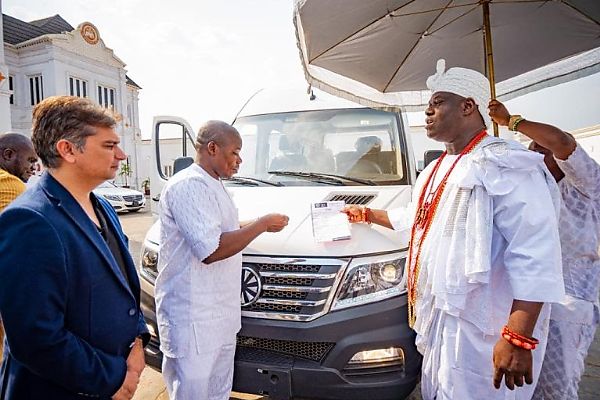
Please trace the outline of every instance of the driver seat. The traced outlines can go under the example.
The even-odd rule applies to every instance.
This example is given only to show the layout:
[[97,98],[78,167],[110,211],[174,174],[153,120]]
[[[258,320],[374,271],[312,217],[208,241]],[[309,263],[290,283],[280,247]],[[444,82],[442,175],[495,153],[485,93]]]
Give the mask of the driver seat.
[[279,139],[279,149],[281,154],[274,158],[271,162],[269,169],[271,171],[281,171],[285,170],[300,171],[304,169],[307,165],[307,161],[304,155],[300,153],[300,149],[298,145],[294,146],[289,141],[288,135],[281,135]]

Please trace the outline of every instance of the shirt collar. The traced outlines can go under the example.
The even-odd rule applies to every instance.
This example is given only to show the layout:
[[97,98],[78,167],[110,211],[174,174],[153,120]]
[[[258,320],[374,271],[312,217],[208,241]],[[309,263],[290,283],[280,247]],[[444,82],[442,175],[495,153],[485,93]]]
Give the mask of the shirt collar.
[[193,171],[201,175],[206,183],[208,185],[216,189],[223,189],[223,185],[221,179],[212,177],[206,170],[196,163],[192,163],[191,167]]

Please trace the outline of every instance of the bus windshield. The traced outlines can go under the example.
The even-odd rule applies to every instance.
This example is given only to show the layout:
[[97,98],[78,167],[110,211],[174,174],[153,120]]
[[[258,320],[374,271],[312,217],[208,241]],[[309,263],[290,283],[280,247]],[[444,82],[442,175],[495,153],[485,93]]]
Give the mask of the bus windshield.
[[287,185],[310,185],[311,181],[304,179],[308,176],[332,175],[340,177],[344,185],[358,185],[365,181],[379,185],[406,184],[406,148],[399,127],[399,116],[395,113],[358,108],[354,109],[308,111],[241,117],[234,124],[242,137],[243,143],[241,155],[243,160],[238,175],[251,178],[273,181]]

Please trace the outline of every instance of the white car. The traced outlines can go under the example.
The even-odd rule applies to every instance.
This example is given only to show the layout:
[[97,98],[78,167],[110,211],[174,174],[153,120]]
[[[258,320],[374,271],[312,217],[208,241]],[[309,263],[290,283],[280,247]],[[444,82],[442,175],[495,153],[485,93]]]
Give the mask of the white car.
[[93,190],[94,194],[104,197],[113,207],[118,212],[126,212],[124,211],[136,212],[145,207],[145,196],[140,191],[119,187],[112,183],[113,182],[106,181]]

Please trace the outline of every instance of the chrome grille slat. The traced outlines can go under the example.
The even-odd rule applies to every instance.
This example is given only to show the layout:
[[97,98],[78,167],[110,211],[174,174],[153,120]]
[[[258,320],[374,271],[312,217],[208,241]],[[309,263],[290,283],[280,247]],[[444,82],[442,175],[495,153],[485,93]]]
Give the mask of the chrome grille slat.
[[322,280],[331,279],[335,278],[336,273],[328,274],[324,274],[302,273],[296,273],[274,272],[261,272],[260,273],[262,277],[275,277],[279,278],[300,279],[307,279]]
[[325,304],[326,300],[327,299],[323,299],[318,301],[294,300],[265,298],[261,298],[256,302],[262,304],[280,304],[296,306],[314,307],[319,306]]
[[287,304],[275,303],[261,303],[257,302],[249,306],[244,307],[243,310],[245,309],[250,311],[263,312],[277,312],[285,314],[298,314],[302,311],[302,306],[291,305]]
[[331,288],[331,286],[323,287],[311,287],[293,286],[271,285],[263,285],[263,290],[270,290],[295,292],[319,293],[323,293],[329,291]]
[[263,290],[262,295],[263,298],[280,299],[290,299],[305,300],[309,294],[308,292],[290,291],[268,290]]
[[251,304],[242,307],[242,315],[246,317],[285,320],[310,321],[326,313],[330,306],[346,266],[349,260],[341,259],[299,259],[244,256],[243,266],[251,268],[259,274],[262,282],[262,288],[259,297]]
[[264,263],[262,264],[256,264],[260,272],[261,271],[269,271],[292,272],[304,272],[309,273],[313,272],[314,273],[319,272],[321,266],[319,265],[287,264],[270,264]]
[[263,277],[265,284],[272,285],[281,285],[292,286],[290,285],[299,286],[310,286],[314,284],[314,280],[310,279],[300,278],[290,278],[274,276],[268,277]]

